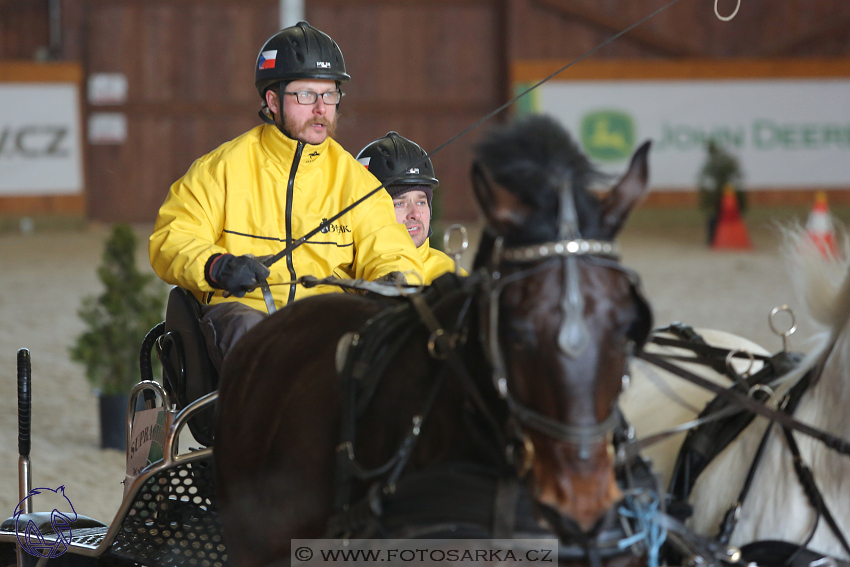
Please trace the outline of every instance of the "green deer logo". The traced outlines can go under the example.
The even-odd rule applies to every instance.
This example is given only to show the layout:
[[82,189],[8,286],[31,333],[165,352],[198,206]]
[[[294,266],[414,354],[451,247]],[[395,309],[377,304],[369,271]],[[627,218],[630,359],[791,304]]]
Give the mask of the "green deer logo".
[[632,117],[624,112],[612,110],[606,110],[589,113],[583,117],[581,125],[581,139],[584,149],[590,157],[603,161],[619,161],[629,157],[634,147],[635,141],[635,130]]

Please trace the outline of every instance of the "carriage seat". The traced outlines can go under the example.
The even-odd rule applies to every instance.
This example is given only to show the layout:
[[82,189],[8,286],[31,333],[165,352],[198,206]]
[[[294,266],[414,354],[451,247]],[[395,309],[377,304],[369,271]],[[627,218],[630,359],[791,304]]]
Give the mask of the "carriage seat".
[[[201,305],[188,290],[175,286],[171,291],[167,300],[164,334],[156,341],[156,351],[163,368],[163,382],[166,389],[176,402],[177,409],[181,410],[197,399],[218,389],[219,375],[209,356],[205,339],[201,327]],[[209,408],[200,412],[188,421],[189,428],[196,441],[206,446],[213,445],[214,419],[214,408]]]

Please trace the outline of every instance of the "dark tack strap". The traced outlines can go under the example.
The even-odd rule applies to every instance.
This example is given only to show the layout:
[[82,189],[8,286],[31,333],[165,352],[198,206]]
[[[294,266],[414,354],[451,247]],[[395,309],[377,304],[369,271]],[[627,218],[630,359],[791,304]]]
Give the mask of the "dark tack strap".
[[850,442],[801,422],[786,414],[769,408],[756,400],[736,391],[727,389],[711,381],[696,375],[672,364],[657,355],[641,351],[635,355],[644,360],[733,402],[740,407],[744,408],[778,423],[783,426],[810,436],[820,441],[830,448],[844,455],[850,456]]

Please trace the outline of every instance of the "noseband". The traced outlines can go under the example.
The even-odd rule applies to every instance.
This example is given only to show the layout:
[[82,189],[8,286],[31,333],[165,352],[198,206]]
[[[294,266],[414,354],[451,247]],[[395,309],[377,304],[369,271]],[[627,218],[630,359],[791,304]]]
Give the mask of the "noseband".
[[[589,458],[590,453],[585,449],[588,445],[602,441],[620,422],[619,412],[614,411],[603,421],[593,425],[571,425],[548,417],[517,401],[509,391],[506,366],[499,340],[499,296],[507,285],[546,270],[556,263],[563,264],[565,286],[561,302],[564,317],[558,335],[558,349],[569,358],[577,358],[589,345],[589,334],[583,317],[584,301],[580,287],[579,258],[583,257],[601,265],[619,270],[627,274],[633,286],[637,285],[637,274],[621,265],[619,245],[615,242],[584,239],[580,237],[571,183],[568,181],[562,184],[560,193],[559,240],[526,246],[504,247],[502,236],[496,239],[491,258],[491,273],[483,311],[489,313],[489,324],[485,329],[486,337],[483,342],[492,368],[492,377],[496,390],[506,402],[511,413],[520,424],[557,440],[580,445],[579,456]],[[530,267],[503,277],[500,268],[504,264],[535,264]]]

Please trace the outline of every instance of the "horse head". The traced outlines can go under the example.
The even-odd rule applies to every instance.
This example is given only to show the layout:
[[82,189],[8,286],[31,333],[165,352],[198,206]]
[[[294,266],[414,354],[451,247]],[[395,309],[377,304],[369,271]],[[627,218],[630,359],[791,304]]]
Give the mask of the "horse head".
[[651,311],[641,296],[636,274],[619,264],[619,250],[614,238],[647,187],[649,141],[636,150],[626,174],[601,199],[589,187],[604,178],[580,151],[567,132],[549,117],[536,116],[521,119],[490,134],[477,145],[472,172],[474,192],[488,224],[475,263],[492,274],[481,308],[481,326],[495,385],[506,402],[529,451],[533,452],[531,486],[542,515],[562,538],[595,530],[620,496],[614,473],[612,430],[620,423],[616,405],[632,349],[641,347],[651,327]]

